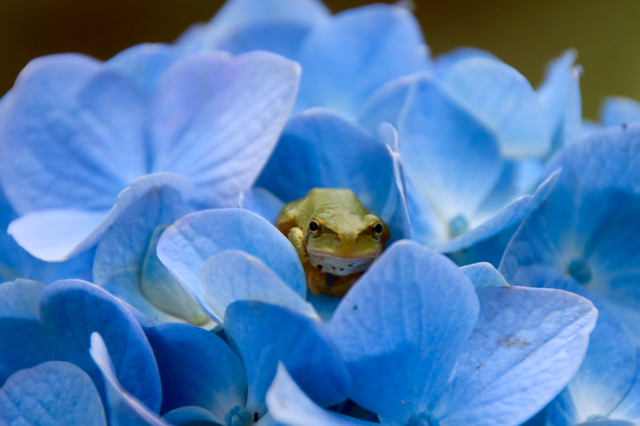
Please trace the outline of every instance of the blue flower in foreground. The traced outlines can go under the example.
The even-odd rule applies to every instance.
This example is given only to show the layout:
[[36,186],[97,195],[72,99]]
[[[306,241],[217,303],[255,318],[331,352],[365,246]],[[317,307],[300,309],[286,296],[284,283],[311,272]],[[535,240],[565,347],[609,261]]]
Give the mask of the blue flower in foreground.
[[383,122],[389,122],[398,128],[400,154],[406,175],[406,187],[412,235],[414,239],[442,252],[450,253],[466,249],[515,225],[542,202],[553,185],[553,177],[543,183],[532,196],[523,195],[538,178],[537,160],[527,161],[521,159],[545,155],[551,146],[545,111],[539,97],[524,77],[512,68],[497,60],[475,55],[468,57],[462,55],[435,74],[421,73],[389,83],[371,98],[358,121],[365,127],[373,131]]
[[80,55],[55,55],[34,60],[23,70],[10,93],[0,128],[1,161],[0,176],[6,197],[21,217],[10,224],[9,233],[31,254],[45,260],[63,260],[94,246],[121,212],[154,187],[166,185],[174,188],[195,207],[236,206],[239,192],[250,187],[272,150],[294,103],[300,68],[294,63],[271,53],[256,52],[232,58],[226,53],[209,51],[187,56],[177,61],[163,73],[153,94],[149,95],[127,74],[114,70],[113,66]]
[[540,424],[551,426],[567,426],[594,422],[594,425],[607,425],[604,421],[608,419],[611,425],[630,426],[638,423],[640,419],[640,373],[637,349],[627,331],[607,308],[571,278],[559,278],[546,282],[546,287],[571,291],[592,299],[599,312],[597,323],[590,336],[589,345],[585,358],[578,371],[561,394],[526,426],[532,426]]
[[[598,314],[589,301],[572,293],[555,290],[489,286],[476,292],[472,283],[450,260],[412,242],[399,242],[386,251],[342,301],[328,325],[329,334],[338,347],[353,382],[350,400],[379,415],[381,423],[391,425],[517,425],[531,417],[564,388],[579,367],[588,345],[588,337]],[[330,425],[364,424],[317,409],[281,370],[267,397],[269,412],[275,420],[291,425],[325,424]]]
[[638,342],[640,334],[638,311],[640,307],[638,264],[640,227],[640,171],[637,166],[640,155],[640,127],[602,131],[566,148],[548,164],[548,173],[560,167],[562,171],[556,188],[545,203],[525,220],[507,248],[499,269],[511,285],[541,286],[552,278],[570,276],[605,303],[613,307],[612,311],[633,330]]
[[400,77],[431,68],[428,48],[425,44],[419,24],[413,15],[403,7],[383,4],[370,5],[345,11],[332,16],[320,1],[305,0],[301,1],[281,0],[229,0],[207,26],[202,28],[197,35],[192,33],[177,43],[189,49],[213,48],[237,54],[255,50],[266,50],[281,54],[300,63],[303,72],[296,110],[300,111],[313,107],[324,107],[338,112],[355,119],[366,100],[374,91],[386,83]]
[[[116,420],[121,415],[128,417],[128,404],[135,399],[136,404],[144,404],[150,414],[159,412],[161,396],[160,380],[152,349],[134,316],[122,302],[92,284],[78,280],[59,281],[47,286],[36,281],[17,280],[0,285],[0,347],[4,348],[0,354],[0,419],[9,423],[22,419],[31,422],[26,424],[64,424],[105,425],[105,418],[113,425],[122,424]],[[103,380],[102,373],[90,356],[90,337],[93,332],[99,333],[107,343],[110,352],[101,356],[103,360],[112,359],[120,391],[113,391]]]
[[602,106],[600,117],[602,125],[608,128],[640,123],[640,104],[636,101],[628,98],[620,97],[613,97],[605,100]]

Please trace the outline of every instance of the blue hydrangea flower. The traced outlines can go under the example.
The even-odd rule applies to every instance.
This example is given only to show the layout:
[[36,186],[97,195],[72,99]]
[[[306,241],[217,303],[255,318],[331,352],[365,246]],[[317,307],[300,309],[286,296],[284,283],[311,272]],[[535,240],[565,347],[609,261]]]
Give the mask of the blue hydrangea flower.
[[603,103],[600,115],[600,119],[603,126],[608,128],[640,123],[640,104],[634,100],[622,97],[612,97],[606,99]]
[[[567,384],[580,365],[588,344],[588,336],[596,321],[597,313],[590,301],[571,293],[554,290],[488,286],[476,292],[473,283],[450,260],[413,242],[398,242],[386,251],[342,301],[328,325],[330,335],[340,351],[353,383],[350,399],[379,416],[381,423],[392,425],[430,425],[495,424],[516,425],[528,419],[544,406]],[[366,423],[341,417],[320,409],[280,370],[266,399],[273,419],[289,425],[361,425]]]
[[505,253],[500,268],[508,282],[515,285],[540,286],[552,278],[570,276],[605,303],[613,307],[612,311],[633,330],[637,340],[640,335],[638,315],[640,304],[637,267],[639,224],[637,217],[640,207],[638,193],[640,186],[640,176],[636,162],[640,156],[640,127],[628,127],[599,132],[589,138],[565,148],[548,164],[548,172],[560,167],[562,171],[556,188],[545,203],[528,217],[514,236]]
[[239,192],[250,187],[272,150],[295,101],[299,72],[297,64],[270,53],[256,52],[232,58],[226,53],[207,51],[179,59],[164,72],[151,96],[128,74],[81,55],[55,55],[34,60],[21,73],[8,98],[0,128],[1,161],[0,176],[6,197],[21,217],[10,224],[9,233],[31,254],[45,260],[63,260],[94,246],[119,215],[153,187],[167,185],[176,189],[195,207],[236,206]]
[[[152,350],[141,328],[127,306],[103,290],[89,283],[78,280],[58,281],[48,286],[35,281],[17,280],[0,285],[0,347],[4,348],[0,354],[0,419],[9,423],[21,419],[31,422],[26,424],[85,424],[89,425],[126,424],[116,420],[132,401],[145,406],[148,413],[157,413],[160,407],[161,392],[159,375]],[[112,364],[111,376],[120,383],[115,393],[108,382],[106,388],[101,371],[88,352],[93,345],[91,333],[98,332],[108,344],[109,352],[102,351],[101,359]]]

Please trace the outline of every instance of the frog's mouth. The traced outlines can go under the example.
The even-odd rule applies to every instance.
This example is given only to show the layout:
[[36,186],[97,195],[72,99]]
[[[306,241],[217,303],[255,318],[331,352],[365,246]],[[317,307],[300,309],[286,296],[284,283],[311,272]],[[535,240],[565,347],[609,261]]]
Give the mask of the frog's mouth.
[[373,262],[378,255],[374,254],[368,256],[356,257],[342,257],[319,251],[308,250],[308,255],[313,266],[323,272],[338,276],[344,276],[365,271]]

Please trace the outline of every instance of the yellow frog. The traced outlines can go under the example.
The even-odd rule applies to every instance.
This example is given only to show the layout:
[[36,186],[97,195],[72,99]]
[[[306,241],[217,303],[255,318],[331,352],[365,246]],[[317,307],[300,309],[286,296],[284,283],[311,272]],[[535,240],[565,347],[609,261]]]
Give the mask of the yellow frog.
[[[390,237],[390,230],[380,218],[368,211],[352,191],[348,189],[330,189],[314,188],[303,198],[286,204],[280,212],[275,225],[292,243],[302,263],[305,273],[308,287],[313,295],[325,294],[331,297],[342,297],[369,266],[381,253]],[[335,276],[332,287],[327,282],[327,274]]]

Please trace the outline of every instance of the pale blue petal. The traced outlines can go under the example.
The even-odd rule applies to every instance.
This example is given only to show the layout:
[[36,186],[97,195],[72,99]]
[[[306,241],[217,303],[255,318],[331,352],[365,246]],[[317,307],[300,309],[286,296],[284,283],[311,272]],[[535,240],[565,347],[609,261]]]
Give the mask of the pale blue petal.
[[568,385],[568,389],[577,418],[585,421],[592,416],[601,416],[605,417],[617,406],[629,390],[636,374],[637,365],[636,348],[629,334],[608,308],[589,292],[572,279],[567,278],[552,281],[546,284],[547,287],[571,291],[591,300],[598,310],[598,321],[590,336],[589,347],[585,358],[576,374]]
[[482,262],[469,265],[462,267],[460,271],[464,272],[474,285],[477,291],[481,290],[488,287],[506,287],[508,284],[502,275],[489,263]]
[[588,119],[583,119],[582,121],[581,137],[589,136],[592,134],[605,128],[602,124],[596,122]]
[[374,425],[371,423],[339,415],[335,413],[327,411],[320,407],[305,394],[291,377],[283,364],[279,361],[276,375],[266,395],[266,402],[270,415],[277,421],[286,425],[293,426],[357,426]]
[[183,217],[165,231],[161,237],[157,247],[157,254],[161,261],[189,294],[203,306],[207,305],[195,295],[200,294],[199,273],[203,262],[212,256],[227,250],[241,250],[261,260],[283,281],[296,292],[303,294],[306,288],[306,282],[303,270],[298,257],[293,247],[286,237],[272,225],[260,217],[248,211],[240,209],[217,209],[193,213]]
[[209,411],[216,422],[225,425],[225,415],[236,406],[243,407],[246,401],[247,381],[244,368],[236,355],[220,338],[205,330],[185,324],[165,324],[145,330],[157,361],[163,388],[162,414],[187,406],[200,407]]
[[405,175],[405,184],[412,239],[428,247],[433,248],[446,243],[450,237],[448,227],[437,214],[432,206],[429,202],[418,190],[410,177]]
[[369,132],[336,114],[322,109],[313,109],[294,116],[288,123],[275,151],[256,184],[267,189],[286,203],[306,196],[309,190],[316,187],[327,188],[350,188],[365,206],[375,213],[380,212],[385,204],[393,177],[393,168],[392,161],[384,144],[373,137]]
[[120,301],[99,287],[79,280],[67,280],[54,283],[48,286],[42,291],[40,299],[40,318],[53,347],[57,359],[71,362],[86,371],[93,380],[102,396],[104,391],[101,374],[91,359],[89,351],[91,333],[98,332],[108,344],[111,357],[116,369],[118,380],[124,389],[153,411],[159,410],[161,396],[159,375],[152,350],[135,318]]
[[452,66],[442,78],[442,83],[445,90],[453,99],[469,111],[498,136],[501,151],[506,157],[515,158],[540,157],[547,153],[551,143],[545,111],[538,96],[524,76],[511,67],[499,61],[483,57],[476,57],[461,61]]
[[91,340],[90,355],[102,374],[105,384],[110,416],[110,425],[115,426],[170,426],[166,422],[158,418],[157,414],[148,409],[145,405],[126,391],[119,382],[111,359],[107,348],[104,341],[98,332],[91,333]]
[[257,214],[266,220],[271,223],[275,223],[278,215],[285,203],[269,191],[263,188],[254,187],[240,193],[239,207],[250,211]]
[[492,237],[516,224],[535,210],[547,199],[557,183],[560,172],[556,171],[541,184],[533,195],[524,195],[518,198],[506,206],[492,217],[478,226],[438,247],[437,250],[444,253],[451,253],[471,246],[479,242]]
[[640,123],[640,105],[637,101],[627,98],[617,97],[606,98],[603,104],[600,115],[600,120],[605,127],[619,127],[628,124]]
[[229,207],[237,205],[239,193],[251,187],[274,149],[295,100],[300,72],[299,65],[274,54],[263,52],[252,52],[232,58],[223,52],[205,51],[188,56],[175,63],[164,75],[159,84],[150,115],[154,157],[153,171],[171,171],[188,177],[195,184],[192,199],[196,204],[209,207]]
[[341,12],[314,29],[304,42],[299,59],[304,71],[302,79],[299,98],[296,107],[298,111],[318,106],[325,107],[355,118],[369,96],[377,89],[387,82],[430,68],[429,51],[425,44],[418,22],[412,14],[404,8],[390,5],[377,4]]
[[582,423],[575,426],[636,426],[636,423],[628,421],[620,420],[613,420],[603,419],[605,420],[589,421],[591,422]]
[[636,375],[631,387],[621,402],[609,415],[609,417],[615,419],[630,420],[636,423],[640,423],[640,353],[636,353]]
[[469,47],[462,47],[437,57],[434,61],[434,73],[440,78],[444,78],[449,71],[459,62],[473,58],[485,58],[495,60],[499,60],[497,57],[489,52],[477,48]]
[[468,352],[462,355],[456,369],[451,391],[436,409],[437,417],[448,424],[472,424],[476,425],[519,424],[527,420],[540,410],[566,386],[578,369],[585,355],[589,341],[589,334],[596,323],[597,311],[591,302],[572,293],[551,289],[537,289],[517,287],[488,287],[478,292],[481,308],[478,322],[470,339]]
[[397,126],[404,107],[409,100],[412,89],[420,74],[415,74],[410,76],[400,78],[392,81],[384,85],[375,91],[368,99],[360,111],[358,118],[358,123],[375,135],[378,130],[380,125],[385,122]]
[[27,426],[103,426],[107,425],[100,397],[93,383],[87,374],[77,367],[67,362],[51,361],[29,369],[18,371],[10,377],[0,391],[0,423],[4,425]]
[[147,159],[143,137],[146,101],[142,92],[123,76],[102,67],[94,60],[84,56],[68,54],[51,56],[35,59],[23,70],[13,88],[6,108],[0,133],[3,150],[0,171],[6,196],[19,214],[46,209],[75,209],[98,210],[110,208],[119,192],[128,186],[133,179],[147,173]]
[[285,307],[308,316],[318,317],[311,305],[305,301],[306,287],[295,291],[286,284],[267,266],[260,259],[238,250],[226,250],[212,256],[203,262],[198,274],[199,288],[200,292],[196,294],[204,301],[207,312],[216,321],[222,325],[227,307],[233,302],[241,300],[259,301]]
[[546,113],[549,132],[552,142],[552,153],[557,150],[578,140],[581,136],[582,124],[582,103],[579,83],[581,68],[573,65],[578,53],[574,50],[567,50],[562,56],[550,63],[547,69],[545,80],[538,89],[538,94]]
[[173,45],[179,50],[181,54],[186,55],[200,51],[205,49],[205,39],[208,26],[203,23],[197,23],[192,25],[186,30],[174,41]]
[[249,301],[239,301],[228,306],[225,318],[225,332],[232,346],[240,355],[247,372],[248,383],[247,410],[260,416],[266,412],[265,395],[275,375],[278,362],[282,362],[309,396],[320,405],[329,406],[345,401],[351,389],[351,380],[338,352],[331,341],[324,326],[320,321],[281,307],[265,303]]
[[163,74],[173,63],[179,59],[181,53],[175,47],[163,44],[151,44],[147,43],[134,46],[119,53],[112,58],[105,62],[105,66],[127,76],[141,89],[150,96],[155,90],[158,82]]
[[430,407],[438,400],[445,387],[459,356],[464,350],[477,318],[479,307],[473,284],[450,260],[413,242],[401,241],[388,248],[343,299],[329,324],[329,331],[345,361],[353,380],[353,390],[350,397],[353,401],[391,423],[406,424],[412,416],[431,411]]
[[17,279],[14,281],[0,284],[0,318],[19,318],[39,320],[39,297],[41,292],[47,285],[41,282],[22,279]]
[[546,408],[546,422],[543,422],[541,426],[573,426],[578,422],[577,417],[571,396],[566,387]]
[[[212,422],[214,426],[219,424],[214,416],[207,410],[200,407],[192,406],[186,406],[171,411],[162,416],[162,419],[176,426],[186,426],[193,422]],[[206,426],[208,423],[204,423]]]
[[464,109],[450,99],[436,80],[428,74],[422,74],[416,81],[398,127],[400,142],[400,152],[406,172],[418,191],[433,205],[440,217],[447,222],[456,217],[461,215],[468,221],[498,181],[503,163],[496,136],[487,129]]
[[114,224],[121,214],[154,187],[166,185],[174,188],[182,194],[189,194],[192,185],[185,177],[171,173],[156,173],[137,178],[125,189],[118,195],[113,206],[110,211],[70,210],[46,210],[30,213],[15,220],[10,225],[8,231],[20,245],[32,255],[38,258],[48,261],[56,261],[65,260],[93,247],[99,242],[110,226]]

